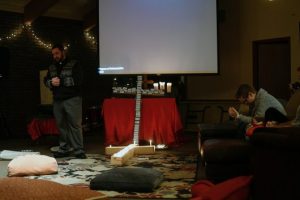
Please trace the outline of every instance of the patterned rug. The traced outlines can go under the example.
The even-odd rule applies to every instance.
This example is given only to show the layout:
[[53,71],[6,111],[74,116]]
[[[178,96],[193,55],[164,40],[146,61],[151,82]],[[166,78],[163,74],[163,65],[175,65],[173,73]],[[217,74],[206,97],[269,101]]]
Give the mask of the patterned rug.
[[[121,193],[114,191],[105,191],[101,190],[100,192],[105,194],[109,197],[126,198],[171,198],[169,199],[178,198],[191,198],[190,187],[194,182],[196,167],[196,155],[177,154],[164,151],[159,151],[152,155],[144,155],[135,157],[129,160],[126,166],[142,167],[153,168],[160,171],[164,174],[164,180],[154,192],[150,193]],[[48,180],[67,185],[75,185],[85,187],[89,187],[90,182],[97,174],[101,174],[101,172],[114,168],[114,166],[110,165],[110,158],[103,155],[95,154],[88,154],[88,159],[81,159],[67,158],[63,160],[58,160],[59,168],[59,173],[54,175],[34,176],[27,177],[33,179],[39,179]]]

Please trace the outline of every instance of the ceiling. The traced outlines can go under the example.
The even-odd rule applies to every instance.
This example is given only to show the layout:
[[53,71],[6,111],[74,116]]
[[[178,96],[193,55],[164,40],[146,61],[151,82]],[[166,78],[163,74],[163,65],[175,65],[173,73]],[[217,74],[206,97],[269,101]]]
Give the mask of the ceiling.
[[[52,4],[45,9],[47,10],[43,12],[40,16],[44,16],[60,18],[78,20],[84,20],[85,16],[86,16],[95,9],[97,9],[97,0],[56,0],[54,1],[52,0]],[[36,3],[41,5],[48,1],[42,0],[1,0],[0,3],[0,10],[20,13],[24,13],[24,9],[27,4],[32,3]]]

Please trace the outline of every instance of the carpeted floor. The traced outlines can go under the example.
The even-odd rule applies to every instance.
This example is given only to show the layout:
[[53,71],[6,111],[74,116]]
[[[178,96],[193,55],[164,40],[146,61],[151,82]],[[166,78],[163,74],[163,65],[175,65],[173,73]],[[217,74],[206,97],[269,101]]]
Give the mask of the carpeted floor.
[[[190,155],[165,151],[158,151],[153,155],[146,155],[135,157],[127,163],[129,166],[153,168],[161,171],[164,175],[164,180],[158,188],[153,193],[121,193],[114,191],[99,191],[109,197],[120,198],[148,198],[152,199],[159,198],[167,198],[171,199],[180,198],[191,198],[190,189],[191,185],[194,181],[196,168],[196,155],[192,154]],[[36,176],[27,177],[33,179],[39,179],[48,180],[68,185],[74,185],[86,187],[89,187],[89,182],[98,174],[104,171],[112,169],[114,166],[110,165],[110,160],[109,158],[99,154],[88,154],[88,159],[79,160],[79,159],[69,158],[58,160],[59,168],[59,173],[54,175]]]
[[[154,192],[138,194],[134,193],[120,193],[113,191],[102,191],[112,199],[116,200],[125,198],[130,199],[146,198],[149,199],[159,199],[168,198],[168,200],[173,199],[185,199],[190,197],[190,187],[194,180],[196,164],[197,144],[197,134],[184,133],[181,138],[179,145],[170,149],[161,151],[157,151],[155,155],[149,156],[141,156],[130,160],[129,165],[143,167],[152,167],[161,171],[164,173],[165,181]],[[84,143],[85,149],[88,155],[88,159],[81,160],[69,158],[63,159],[58,159],[59,167],[59,173],[51,176],[29,177],[33,179],[42,179],[54,181],[68,185],[77,185],[85,187],[89,187],[89,181],[102,171],[112,169],[109,158],[103,156],[105,147],[103,145],[105,139],[102,129],[84,135]],[[29,138],[23,139],[9,138],[4,140],[0,139],[0,150],[15,150],[17,151],[30,149],[30,150],[39,152],[43,155],[53,156],[49,148],[53,146],[57,146],[58,142],[58,137],[44,136],[37,143],[33,143]],[[11,161],[7,160],[0,160],[0,178],[3,178],[7,176],[7,164]]]

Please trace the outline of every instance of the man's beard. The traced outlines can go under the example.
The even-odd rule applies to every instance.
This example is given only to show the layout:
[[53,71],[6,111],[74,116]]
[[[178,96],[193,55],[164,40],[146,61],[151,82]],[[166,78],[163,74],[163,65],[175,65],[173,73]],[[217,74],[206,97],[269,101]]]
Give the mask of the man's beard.
[[57,63],[64,61],[63,60],[63,58],[54,58],[54,62]]

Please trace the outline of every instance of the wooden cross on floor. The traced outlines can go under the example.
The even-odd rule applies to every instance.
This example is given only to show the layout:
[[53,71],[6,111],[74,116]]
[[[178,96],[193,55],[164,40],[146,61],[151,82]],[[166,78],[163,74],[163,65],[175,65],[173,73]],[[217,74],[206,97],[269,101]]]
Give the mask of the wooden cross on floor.
[[137,89],[135,105],[135,115],[134,132],[133,143],[127,146],[116,146],[114,147],[110,146],[105,148],[105,154],[107,155],[111,155],[111,164],[114,165],[124,165],[127,161],[127,160],[131,158],[135,155],[146,154],[154,154],[155,152],[155,147],[156,146],[152,145],[152,141],[150,139],[150,145],[148,146],[139,146],[139,136],[141,117],[141,106],[142,80],[142,76],[137,76]]

